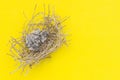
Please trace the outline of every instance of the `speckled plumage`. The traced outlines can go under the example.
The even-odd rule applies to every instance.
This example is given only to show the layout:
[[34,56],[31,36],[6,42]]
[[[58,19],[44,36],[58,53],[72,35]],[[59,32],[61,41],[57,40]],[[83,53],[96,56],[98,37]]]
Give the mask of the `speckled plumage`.
[[48,32],[43,30],[44,31],[40,31],[40,29],[37,29],[35,30],[31,33],[26,36],[26,45],[29,49],[30,50],[35,51],[39,51],[40,49],[40,45],[44,43],[47,39]]

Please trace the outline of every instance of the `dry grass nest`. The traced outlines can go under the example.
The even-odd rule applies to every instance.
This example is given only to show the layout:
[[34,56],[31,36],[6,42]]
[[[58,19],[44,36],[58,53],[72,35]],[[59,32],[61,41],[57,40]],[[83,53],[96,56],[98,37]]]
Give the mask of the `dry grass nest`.
[[55,14],[51,14],[50,15],[49,10],[47,14],[44,12],[40,12],[32,16],[32,18],[27,24],[23,31],[22,35],[19,39],[13,38],[11,39],[10,44],[11,42],[11,46],[10,50],[12,54],[11,55],[14,59],[20,62],[20,66],[18,67],[23,67],[30,66],[30,67],[39,62],[43,59],[47,57],[54,51],[58,48],[64,43],[66,43],[66,36],[63,32],[63,27],[62,22],[64,22],[67,18],[61,20],[60,17],[53,15]]

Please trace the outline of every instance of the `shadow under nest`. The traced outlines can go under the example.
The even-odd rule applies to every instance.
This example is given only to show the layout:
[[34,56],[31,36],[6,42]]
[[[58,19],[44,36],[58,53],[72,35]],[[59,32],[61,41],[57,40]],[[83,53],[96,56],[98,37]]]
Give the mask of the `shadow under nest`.
[[63,30],[62,22],[63,22],[68,18],[66,18],[62,20],[57,16],[53,15],[54,14],[50,15],[49,13],[47,14],[40,12],[36,14],[32,17],[32,18],[28,23],[23,31],[22,35],[19,39],[13,38],[12,38],[10,42],[11,46],[10,51],[12,53],[11,56],[16,60],[20,62],[20,64],[19,68],[28,66],[31,67],[32,67],[34,63],[35,64],[39,62],[41,60],[47,57],[54,51],[58,48],[64,43],[66,43],[66,36],[63,32],[62,30]]

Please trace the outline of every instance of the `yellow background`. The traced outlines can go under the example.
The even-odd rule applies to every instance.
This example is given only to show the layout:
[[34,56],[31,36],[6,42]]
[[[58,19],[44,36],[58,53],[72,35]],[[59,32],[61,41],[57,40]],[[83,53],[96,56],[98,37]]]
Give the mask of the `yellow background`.
[[[120,80],[120,0],[0,0],[0,80]],[[15,65],[15,61],[9,56],[6,54],[10,52],[9,51],[8,41],[10,40],[10,36],[17,37],[19,36],[23,28],[25,22],[29,20],[32,16],[33,11],[36,3],[37,5],[38,3],[37,11],[42,11],[43,9],[43,4],[48,5],[52,6],[50,7],[55,7],[56,11],[55,10],[56,14],[60,15],[61,17],[70,16],[70,18],[64,23],[66,32],[70,34],[70,36],[68,36],[69,41],[69,45],[68,47],[64,46],[62,47],[52,54],[52,58],[46,59],[44,60],[40,63],[34,66],[29,72],[30,73],[25,74],[18,70],[18,71],[12,74],[9,74],[18,67]],[[26,18],[23,14],[23,10],[26,16]]]

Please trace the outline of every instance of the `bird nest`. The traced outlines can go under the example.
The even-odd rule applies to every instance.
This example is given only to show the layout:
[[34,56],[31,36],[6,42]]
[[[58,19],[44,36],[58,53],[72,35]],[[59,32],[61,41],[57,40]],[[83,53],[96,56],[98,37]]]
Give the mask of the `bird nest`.
[[47,14],[41,12],[36,14],[35,14],[32,18],[28,23],[25,28],[21,37],[22,38],[16,39],[17,38],[12,38],[10,42],[11,44],[11,48],[10,50],[12,54],[11,54],[14,59],[19,61],[20,63],[20,67],[30,66],[30,67],[37,63],[43,59],[47,57],[54,51],[58,48],[64,43],[66,42],[65,34],[64,34],[62,30],[63,30],[62,21],[63,23],[66,19],[66,18],[62,20],[60,20],[60,18],[58,16]]

